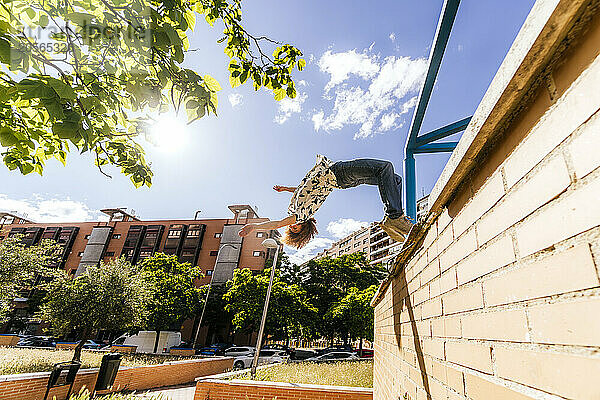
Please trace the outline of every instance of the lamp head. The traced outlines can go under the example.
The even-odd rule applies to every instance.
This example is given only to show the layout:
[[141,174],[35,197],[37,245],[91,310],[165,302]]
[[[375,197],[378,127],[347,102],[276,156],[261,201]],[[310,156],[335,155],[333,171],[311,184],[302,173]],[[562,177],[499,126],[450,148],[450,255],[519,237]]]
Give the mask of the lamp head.
[[275,240],[271,238],[267,238],[269,239],[265,239],[262,243],[263,246],[267,248],[272,248],[274,249],[279,247],[279,245],[276,240]]

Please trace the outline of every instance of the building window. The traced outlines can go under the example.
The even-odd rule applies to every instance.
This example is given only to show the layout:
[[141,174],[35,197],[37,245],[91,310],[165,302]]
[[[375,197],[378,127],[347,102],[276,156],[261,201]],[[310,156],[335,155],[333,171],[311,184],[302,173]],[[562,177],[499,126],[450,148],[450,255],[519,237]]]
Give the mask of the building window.
[[257,238],[261,238],[264,237],[264,232],[257,232],[256,236]]
[[254,257],[260,257],[262,254],[262,252],[260,251],[254,251],[253,254]]
[[112,238],[115,239],[119,239],[121,238],[121,234],[113,234]]
[[216,256],[218,255],[218,251],[210,251],[210,256]]
[[222,233],[215,233],[214,236],[216,238],[220,238],[222,235]]
[[212,276],[213,272],[212,270],[207,270],[206,272],[206,276]]
[[359,242],[354,244],[354,248],[358,247],[362,244]]
[[114,252],[106,252],[106,257],[112,257],[116,254]]
[[84,252],[82,251],[78,253],[78,256],[81,257],[82,256]]

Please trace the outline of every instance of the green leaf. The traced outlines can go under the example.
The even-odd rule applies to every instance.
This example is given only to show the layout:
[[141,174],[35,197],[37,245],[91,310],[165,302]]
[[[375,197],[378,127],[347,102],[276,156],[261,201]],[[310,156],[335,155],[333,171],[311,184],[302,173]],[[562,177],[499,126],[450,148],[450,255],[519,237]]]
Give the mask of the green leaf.
[[204,82],[209,90],[214,91],[212,92],[220,91],[221,87],[217,80],[212,77],[209,75],[204,75],[203,78]]
[[306,61],[304,59],[300,59],[300,61],[299,59],[297,63],[298,67],[298,70],[301,71],[305,68],[306,64]]
[[49,19],[47,15],[45,14],[41,14],[39,19],[39,23],[42,28],[45,28],[49,23]]
[[54,78],[48,78],[48,83],[57,93],[61,98],[66,99],[73,100],[77,97],[75,92],[70,86],[66,84],[62,81]]
[[66,14],[65,17],[68,20],[76,24],[76,25],[81,26],[90,25],[94,17],[92,14],[85,13],[79,12],[71,12],[73,13]]
[[276,101],[279,101],[286,97],[286,90],[282,89],[283,88],[279,88],[274,90],[274,97]]
[[78,134],[78,129],[79,129],[78,125],[72,122],[56,122],[52,127],[52,131],[62,139],[74,139]]
[[24,163],[19,166],[19,168],[22,174],[25,175],[29,174],[29,173],[33,172],[34,168],[34,167],[32,164],[28,163]]
[[18,142],[18,140],[14,135],[14,134],[13,130],[7,127],[4,127],[0,128],[0,145],[4,147],[8,147],[12,146]]

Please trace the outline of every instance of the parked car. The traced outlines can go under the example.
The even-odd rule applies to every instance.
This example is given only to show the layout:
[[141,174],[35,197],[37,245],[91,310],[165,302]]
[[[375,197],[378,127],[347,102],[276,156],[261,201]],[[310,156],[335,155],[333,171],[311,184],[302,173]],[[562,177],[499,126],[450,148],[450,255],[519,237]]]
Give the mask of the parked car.
[[199,352],[201,355],[214,356],[223,355],[225,354],[225,350],[233,346],[231,344],[223,343],[216,343],[206,347],[202,348]]
[[[153,353],[156,336],[156,331],[139,331],[137,334],[131,335],[124,334],[113,341],[112,345],[128,345],[137,346],[136,353]],[[171,347],[178,347],[182,342],[180,332],[168,331],[160,331],[159,341],[157,350],[157,354],[163,354],[168,353]],[[109,349],[111,346],[107,346],[102,349]]]
[[99,343],[91,340],[87,340],[83,346],[84,349],[93,349],[97,350],[102,348],[106,346],[105,345],[104,343]]
[[308,349],[295,349],[294,354],[293,360],[305,360],[309,358],[315,357],[319,355],[317,351],[316,350]]
[[290,358],[293,359],[296,357],[294,357],[295,349],[290,347],[286,345],[276,344],[268,344],[263,347],[263,349],[267,349],[285,351]]
[[[261,365],[277,363],[283,363],[287,361],[289,357],[286,351],[276,350],[270,350],[261,350],[258,361],[258,365]],[[237,357],[234,359],[233,368],[237,370],[237,369],[241,369],[250,368],[253,362],[254,354],[249,354],[249,355]]]
[[354,350],[351,345],[338,344],[326,348],[317,350],[321,356],[322,355],[331,352],[337,351],[354,352]]
[[308,362],[323,363],[328,362],[351,361],[360,360],[360,358],[357,354],[353,352],[339,351],[334,351],[311,358],[304,360]]
[[21,339],[16,345],[18,346],[39,347],[56,347],[56,339],[52,337],[46,336],[33,336]]
[[254,353],[255,349],[255,347],[249,346],[234,346],[225,350],[225,356],[234,357],[246,356]]
[[364,347],[361,351],[361,349],[356,349],[356,352],[359,357],[364,358],[373,358],[374,356],[374,350],[372,349],[364,349]]

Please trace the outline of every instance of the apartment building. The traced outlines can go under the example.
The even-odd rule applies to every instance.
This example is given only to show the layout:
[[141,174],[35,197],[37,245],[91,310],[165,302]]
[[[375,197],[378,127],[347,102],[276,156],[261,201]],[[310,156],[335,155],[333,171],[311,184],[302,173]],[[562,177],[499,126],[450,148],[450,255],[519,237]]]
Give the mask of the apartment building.
[[[37,223],[15,213],[0,212],[0,240],[18,234],[23,235],[22,241],[27,245],[33,245],[44,239],[56,240],[63,248],[55,267],[64,268],[69,274],[76,276],[83,273],[88,266],[122,256],[134,264],[158,252],[177,255],[181,262],[189,262],[200,267],[205,275],[199,284],[221,284],[232,278],[235,268],[248,268],[257,274],[263,269],[266,261],[274,256],[274,250],[265,249],[261,244],[265,238],[277,238],[281,235],[275,230],[258,230],[243,238],[237,234],[245,223],[269,221],[265,218],[260,218],[250,205],[231,205],[227,207],[233,213],[230,218],[199,219],[142,220],[124,208],[112,208],[99,210],[107,216],[108,221],[91,222]],[[187,321],[182,331],[184,338],[190,339],[193,322]]]
[[[336,242],[328,249],[324,250],[314,258],[318,259],[326,257],[336,258],[346,254],[350,254],[358,252],[363,252],[371,264],[382,263],[385,265],[390,262],[396,254],[400,251],[402,244],[391,239],[387,233],[382,230],[378,222],[373,222],[368,226],[360,229]],[[417,219],[421,219],[428,212],[428,195],[418,200],[417,205]]]

